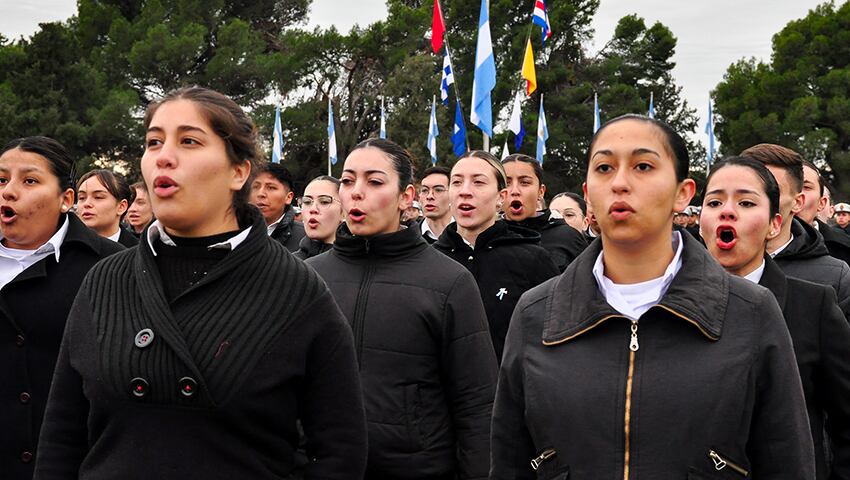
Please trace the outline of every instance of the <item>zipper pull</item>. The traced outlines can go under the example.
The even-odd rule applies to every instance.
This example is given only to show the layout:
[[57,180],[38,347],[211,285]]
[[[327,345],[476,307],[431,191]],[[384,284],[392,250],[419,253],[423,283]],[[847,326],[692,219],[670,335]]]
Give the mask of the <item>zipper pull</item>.
[[552,457],[556,455],[556,451],[553,449],[546,449],[537,457],[531,460],[530,464],[532,465],[533,470],[537,471],[543,462]]
[[632,320],[631,329],[631,339],[629,347],[632,352],[638,351],[639,347],[638,338],[637,336],[638,324],[637,320]]
[[714,450],[710,450],[709,455],[713,462],[717,471],[723,470],[727,465],[726,461],[721,457]]

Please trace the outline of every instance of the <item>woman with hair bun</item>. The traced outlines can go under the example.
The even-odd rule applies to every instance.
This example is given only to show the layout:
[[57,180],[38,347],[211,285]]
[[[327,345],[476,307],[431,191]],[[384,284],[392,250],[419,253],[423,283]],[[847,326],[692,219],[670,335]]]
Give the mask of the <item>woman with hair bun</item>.
[[[348,479],[361,477],[366,459],[365,421],[350,329],[321,278],[267,235],[266,223],[259,211],[248,203],[252,172],[261,159],[254,123],[236,103],[218,92],[197,87],[175,90],[148,106],[144,121],[147,143],[141,166],[157,219],[143,231],[140,245],[97,265],[85,279],[69,316],[45,418],[35,479],[166,478],[285,479],[302,475],[308,479]],[[299,472],[296,461],[301,421],[308,464]]]
[[86,273],[100,260],[123,249],[121,245],[101,237],[84,225],[76,215],[68,213],[74,202],[74,162],[62,144],[48,137],[29,137],[11,140],[0,151],[0,357],[3,368],[0,377],[0,471],[5,480],[31,480],[38,453],[36,449],[52,376],[68,314],[77,291]]
[[327,283],[353,329],[368,424],[369,459],[366,479],[460,479],[485,478],[488,472],[490,415],[495,386],[496,360],[487,325],[487,320],[473,276],[460,265],[428,246],[418,228],[409,228],[401,223],[401,215],[414,199],[413,174],[410,154],[392,141],[372,139],[359,143],[345,160],[339,191],[346,222],[339,228],[332,251],[306,260]]

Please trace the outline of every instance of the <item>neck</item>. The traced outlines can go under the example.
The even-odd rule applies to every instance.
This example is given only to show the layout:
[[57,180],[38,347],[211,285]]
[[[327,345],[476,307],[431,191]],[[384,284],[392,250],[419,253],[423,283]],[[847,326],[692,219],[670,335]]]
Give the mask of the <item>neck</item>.
[[667,230],[663,235],[641,242],[630,242],[618,243],[611,241],[602,233],[604,273],[612,282],[619,284],[631,284],[645,282],[662,276],[672,260],[675,253],[671,245],[672,230]]
[[105,227],[100,228],[95,230],[97,234],[101,236],[107,238],[112,236],[119,232],[120,227],[120,223],[115,224]]
[[439,237],[442,233],[451,220],[451,215],[452,214],[448,213],[441,217],[435,218],[431,218],[425,217],[431,230],[435,236]]
[[279,220],[283,217],[286,212],[285,208],[281,213],[280,211],[277,215],[270,217],[272,218],[266,217],[265,220],[267,226],[271,225]]
[[477,237],[483,232],[495,224],[495,218],[489,222],[475,227],[467,228],[458,225],[457,230],[458,234],[465,240],[470,243],[474,247],[476,243]]
[[772,253],[787,243],[791,240],[791,227],[794,219],[790,219],[786,224],[782,225],[779,235],[772,239],[768,241],[767,245],[767,249],[768,253]]
[[741,267],[735,268],[731,267],[725,269],[729,273],[740,277],[744,277],[750,274],[759,268],[764,262],[764,257],[760,255],[755,257],[749,262]]
[[175,228],[163,224],[164,229],[168,235],[186,238],[191,238],[206,237],[239,230],[239,225],[236,216],[232,213],[228,213],[220,222],[210,223],[183,228],[179,227]]

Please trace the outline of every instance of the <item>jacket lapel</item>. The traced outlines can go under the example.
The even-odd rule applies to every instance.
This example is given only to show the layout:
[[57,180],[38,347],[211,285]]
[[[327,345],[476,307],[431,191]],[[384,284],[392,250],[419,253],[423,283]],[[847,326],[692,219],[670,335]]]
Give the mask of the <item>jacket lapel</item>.
[[784,314],[786,308],[787,292],[787,279],[785,275],[776,263],[767,255],[765,257],[765,267],[761,278],[759,284],[772,292]]

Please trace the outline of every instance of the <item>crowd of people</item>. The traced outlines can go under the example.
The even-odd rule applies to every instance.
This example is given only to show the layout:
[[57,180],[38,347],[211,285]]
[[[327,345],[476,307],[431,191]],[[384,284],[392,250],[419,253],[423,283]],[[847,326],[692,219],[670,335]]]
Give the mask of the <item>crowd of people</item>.
[[679,478],[850,479],[850,204],[832,204],[828,185],[816,166],[789,148],[761,143],[713,164],[698,206],[686,143],[663,121],[637,115],[620,116],[602,125],[588,146],[584,191],[548,194],[539,162],[520,153],[499,160],[487,151],[469,151],[450,168],[432,167],[415,176],[411,153],[388,139],[365,139],[346,156],[341,176],[311,178],[297,199],[294,178],[283,165],[265,162],[253,121],[232,99],[210,89],[191,87],[170,92],[146,108],[142,181],[131,185],[109,169],[76,174],[73,160],[59,142],[39,135],[9,141],[0,151],[0,349],[6,367],[0,385],[0,478],[18,480],[139,478],[366,479],[520,479]]

